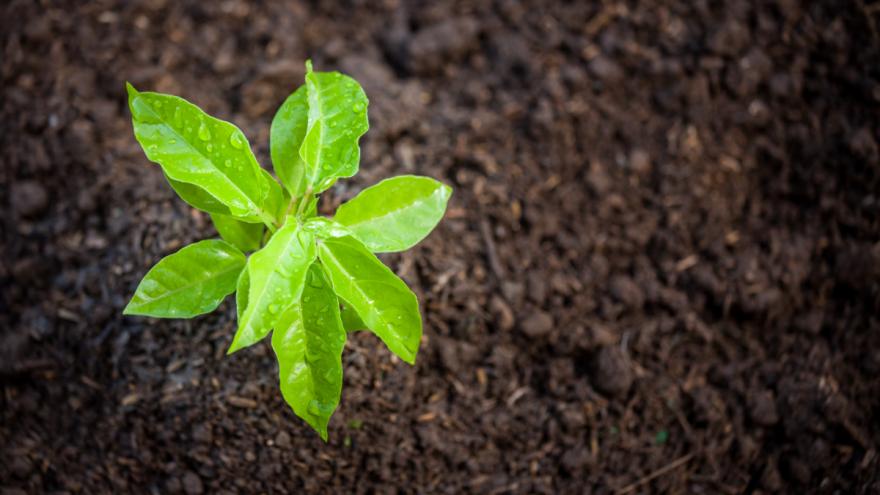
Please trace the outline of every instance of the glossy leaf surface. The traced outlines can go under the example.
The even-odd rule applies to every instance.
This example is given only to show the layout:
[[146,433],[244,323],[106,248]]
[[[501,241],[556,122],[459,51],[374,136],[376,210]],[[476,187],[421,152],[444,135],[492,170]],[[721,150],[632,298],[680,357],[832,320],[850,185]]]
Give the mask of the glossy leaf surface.
[[275,114],[270,129],[270,150],[272,162],[277,176],[288,191],[295,196],[301,196],[305,191],[305,164],[300,156],[299,151],[308,128],[309,108],[307,86],[303,85],[289,96]]
[[340,316],[338,300],[318,263],[312,263],[300,301],[289,308],[277,324],[272,336],[272,345],[279,363],[280,386],[285,400],[299,417],[307,421],[320,435],[322,439],[327,440],[327,425],[339,402],[341,393],[343,372],[341,358],[346,336]]
[[196,106],[179,97],[149,92],[139,92],[128,84],[129,102],[135,135],[150,160],[161,165],[166,175],[174,181],[196,185],[218,201],[228,207],[232,215],[242,217],[257,215],[263,219],[272,216],[262,209],[266,191],[261,170],[243,133],[232,124],[209,116]]
[[368,100],[360,85],[353,79],[337,72],[313,72],[308,61],[306,80],[308,106],[308,127],[299,152],[305,166],[305,185],[315,193],[319,193],[330,187],[338,178],[351,177],[357,173],[360,159],[359,139],[369,128],[367,113]]
[[350,303],[369,329],[379,336],[392,352],[408,363],[413,364],[418,350],[422,331],[418,302],[415,295],[403,281],[399,278],[355,238],[351,237],[323,239],[319,244],[318,254],[334,290],[339,297]]
[[414,176],[400,176],[384,180],[364,190],[352,199],[339,207],[334,218],[335,221],[345,226],[373,252],[395,252],[409,249],[427,236],[441,220],[452,192],[451,188],[431,178]]
[[350,304],[343,300],[340,300],[341,306],[341,317],[344,329],[348,332],[360,331],[363,330],[368,330],[367,326]]
[[229,208],[202,189],[194,185],[173,180],[165,174],[166,179],[172,188],[182,200],[191,206],[204,212],[228,215],[231,215]]
[[284,312],[299,299],[308,269],[316,256],[314,237],[311,233],[301,230],[296,222],[289,222],[275,233],[263,249],[251,255],[247,262],[248,280],[248,293],[246,307],[238,323],[238,329],[228,352],[231,353],[255,343],[267,335]]
[[210,214],[211,220],[222,239],[232,244],[243,252],[248,252],[253,251],[259,248],[264,230],[264,226],[261,224],[243,222],[229,215],[215,214]]
[[264,202],[265,208],[275,218],[281,221],[284,220],[290,197],[278,182],[272,176],[267,170],[261,168],[262,176],[262,180],[266,189],[266,197]]
[[140,315],[164,318],[189,318],[213,311],[225,297],[234,291],[239,274],[245,265],[245,256],[234,246],[222,240],[213,239],[198,242],[185,247],[159,261],[146,275],[138,286],[134,295],[123,313],[129,315]]
[[249,293],[250,281],[246,265],[239,276],[236,286],[236,321],[240,323],[243,313],[247,306]]
[[303,223],[303,228],[308,231],[314,233],[317,238],[332,238],[349,236],[353,234],[348,228],[328,218],[319,216],[317,217],[310,218]]

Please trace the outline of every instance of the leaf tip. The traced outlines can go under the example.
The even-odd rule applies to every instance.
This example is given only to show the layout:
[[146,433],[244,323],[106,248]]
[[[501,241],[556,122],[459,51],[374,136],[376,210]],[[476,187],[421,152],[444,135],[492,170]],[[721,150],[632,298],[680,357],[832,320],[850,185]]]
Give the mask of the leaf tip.
[[411,353],[407,352],[406,354],[400,353],[399,352],[398,357],[402,359],[402,360],[413,367],[416,363],[417,351]]
[[239,340],[234,338],[228,349],[226,353],[227,356],[232,354],[244,347],[240,342]]
[[139,94],[139,93],[130,82],[126,81],[125,84],[126,90],[129,97],[129,98],[133,98]]
[[126,316],[142,316],[143,314],[138,310],[137,305],[133,297],[128,303],[123,310],[122,314]]
[[444,194],[447,199],[451,197],[454,193],[454,189],[450,186],[446,184],[441,182],[442,188]]
[[305,63],[307,74],[307,75],[313,72],[313,67],[311,59],[307,59]]

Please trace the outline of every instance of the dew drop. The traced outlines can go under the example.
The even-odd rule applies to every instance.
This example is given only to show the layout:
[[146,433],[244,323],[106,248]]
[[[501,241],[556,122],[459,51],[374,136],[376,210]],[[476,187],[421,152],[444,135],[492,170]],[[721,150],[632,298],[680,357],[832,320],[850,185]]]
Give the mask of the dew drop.
[[314,415],[320,415],[321,411],[321,407],[318,401],[316,400],[312,400],[309,402],[308,409],[309,413],[313,414]]
[[364,105],[360,102],[356,102],[352,107],[352,110],[357,113],[361,113],[364,109]]
[[224,165],[226,168],[230,168],[232,165],[232,164],[231,160],[227,159],[224,161]]
[[276,314],[278,312],[279,308],[277,304],[270,304],[268,307],[268,311],[272,314]]
[[211,138],[210,132],[208,128],[205,124],[206,123],[201,123],[201,124],[198,130],[198,136],[201,140],[206,141],[207,141]]
[[177,140],[175,139],[170,139],[169,141],[170,145],[171,143],[172,145],[177,143]]
[[239,132],[233,132],[230,136],[229,140],[232,147],[236,149],[240,149],[243,147],[243,143],[241,138],[238,133]]
[[213,145],[210,143],[208,143],[207,146],[207,150],[208,152],[212,152],[213,150]]

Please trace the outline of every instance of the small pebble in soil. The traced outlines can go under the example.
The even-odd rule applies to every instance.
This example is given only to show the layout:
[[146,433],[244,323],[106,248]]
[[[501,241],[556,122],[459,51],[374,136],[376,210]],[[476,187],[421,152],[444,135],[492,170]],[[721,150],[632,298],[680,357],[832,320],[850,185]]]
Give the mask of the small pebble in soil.
[[202,481],[198,475],[191,471],[187,471],[182,478],[182,482],[185,493],[189,495],[199,495],[203,493],[204,489]]
[[771,426],[777,423],[779,419],[775,398],[772,391],[766,390],[754,394],[750,396],[749,401],[750,416],[754,422],[762,426]]
[[599,349],[594,357],[592,383],[601,392],[614,396],[625,395],[631,387],[634,380],[633,372],[627,358],[619,346],[607,346]]
[[525,335],[533,339],[537,339],[548,335],[553,328],[554,324],[553,318],[548,313],[539,310],[533,313],[524,319],[521,324],[521,329]]
[[282,431],[277,434],[275,439],[275,443],[279,448],[284,449],[290,448],[291,444],[291,439],[289,434],[285,431]]
[[13,187],[11,197],[12,206],[22,217],[35,217],[44,212],[48,205],[48,195],[45,188],[36,181],[28,180],[17,182]]
[[640,309],[644,303],[644,295],[642,289],[628,276],[619,275],[612,278],[610,285],[610,289],[613,296],[622,303],[632,309]]
[[651,168],[651,159],[649,153],[642,149],[635,149],[630,152],[629,159],[629,166],[634,172],[641,175],[650,172]]
[[612,84],[618,82],[624,78],[624,72],[618,64],[612,60],[602,55],[599,55],[589,62],[588,69],[596,77],[606,83]]
[[515,318],[512,310],[508,304],[500,297],[494,294],[490,302],[490,309],[500,329],[504,331],[508,331],[512,329],[515,324]]

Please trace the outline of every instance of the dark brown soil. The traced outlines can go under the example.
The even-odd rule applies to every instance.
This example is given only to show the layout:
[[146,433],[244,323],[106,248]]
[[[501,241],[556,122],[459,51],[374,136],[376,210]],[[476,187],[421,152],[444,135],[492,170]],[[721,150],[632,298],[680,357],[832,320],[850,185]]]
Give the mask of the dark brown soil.
[[[0,493],[548,493],[880,493],[880,40],[880,4],[866,0],[826,2],[711,0],[556,2],[506,0],[445,3],[352,0],[339,4],[224,1],[44,2],[9,0],[0,7],[2,89],[0,117],[2,228],[0,235]],[[188,322],[121,317],[121,309],[150,264],[186,243],[214,235],[208,219],[176,199],[157,168],[147,162],[132,135],[122,82],[183,96],[243,127],[266,165],[269,122],[276,107],[301,80],[306,56],[321,70],[340,69],[360,79],[371,99],[372,130],[363,141],[362,174],[337,186],[322,207],[325,213],[366,185],[401,172],[431,175],[457,188],[446,220],[418,249],[385,259],[420,293],[426,325],[422,351],[415,368],[397,361],[369,334],[354,335],[345,352],[345,389],[326,445],[287,409],[277,389],[276,365],[266,344],[225,358],[234,327],[234,306]]]

